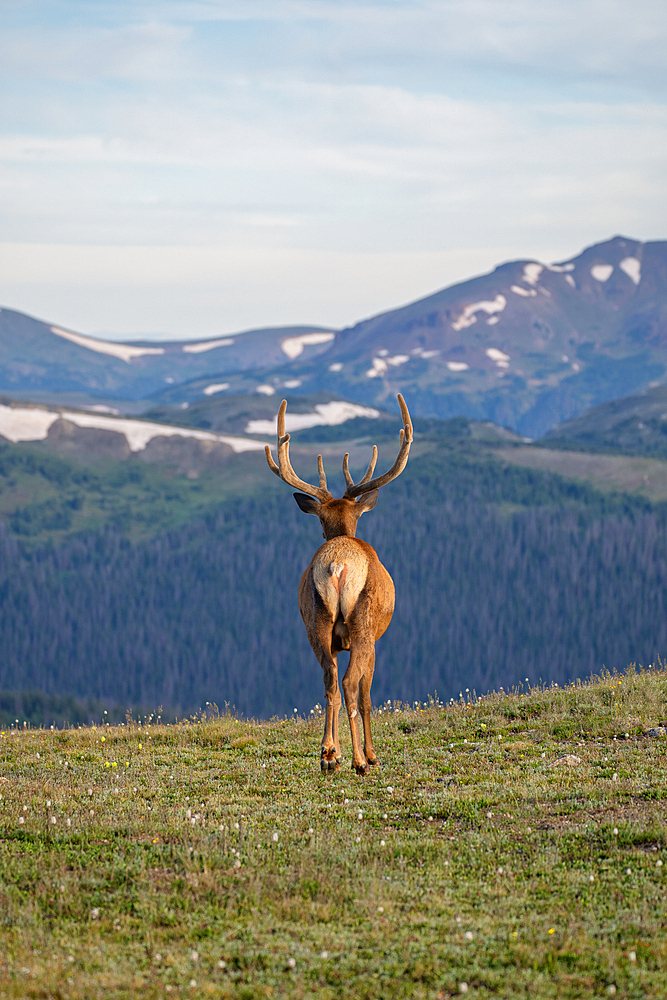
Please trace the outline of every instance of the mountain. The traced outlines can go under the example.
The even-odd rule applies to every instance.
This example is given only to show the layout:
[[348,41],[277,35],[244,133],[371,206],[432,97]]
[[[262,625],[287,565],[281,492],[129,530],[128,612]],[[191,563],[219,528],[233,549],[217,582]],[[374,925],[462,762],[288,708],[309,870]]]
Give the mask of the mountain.
[[83,393],[80,403],[117,401],[117,407],[128,412],[143,398],[145,408],[177,408],[215,395],[290,394],[315,397],[325,393],[365,406],[395,410],[395,392],[404,392],[414,417],[450,418],[456,416],[493,421],[535,438],[590,407],[646,389],[664,379],[667,371],[667,241],[642,242],[619,236],[554,265],[526,259],[502,264],[492,272],[455,285],[399,309],[381,314],[340,331],[316,327],[275,328],[201,341],[113,343],[74,333],[7,310],[0,311],[0,392],[56,402],[34,393]]
[[[667,366],[667,242],[642,243],[618,236],[562,263],[546,265],[531,259],[502,264],[491,273],[451,287],[405,307],[368,319],[340,333],[317,359],[298,359],[277,371],[260,373],[263,380],[278,387],[287,380],[300,382],[300,393],[327,389],[369,405],[387,405],[398,390],[405,394],[416,416],[450,417],[456,415],[492,420],[538,438],[555,425],[593,405],[645,388],[664,377]],[[260,372],[238,376],[230,380],[233,391],[250,391]]]
[[309,357],[321,351],[335,334],[323,327],[290,327],[253,330],[244,333],[195,341],[133,341],[118,343],[80,334],[8,309],[1,309],[0,314],[0,391],[34,398],[36,393],[85,393],[91,398],[141,399],[171,384],[191,380],[211,371],[221,375],[229,371],[240,372],[250,368],[272,365],[300,356]]

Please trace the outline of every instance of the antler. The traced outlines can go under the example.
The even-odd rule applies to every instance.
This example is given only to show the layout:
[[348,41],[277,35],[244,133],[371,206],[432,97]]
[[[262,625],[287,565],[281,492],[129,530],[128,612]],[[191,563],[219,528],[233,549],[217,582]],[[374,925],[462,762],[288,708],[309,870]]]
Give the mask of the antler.
[[306,483],[295,474],[289,458],[289,445],[290,435],[285,432],[285,415],[288,401],[282,400],[277,419],[277,446],[278,466],[273,460],[269,445],[265,446],[267,462],[272,472],[289,485],[297,488],[307,494],[316,497],[321,503],[332,499],[332,495],[327,489],[327,482],[321,454],[318,456],[319,488]]
[[343,464],[343,470],[347,485],[344,497],[348,499],[353,499],[372,490],[382,487],[397,477],[404,469],[407,462],[411,444],[413,440],[413,427],[407,406],[401,394],[397,394],[404,425],[400,432],[400,446],[399,453],[395,462],[391,469],[383,475],[371,480],[377,459],[377,447],[373,446],[373,454],[366,473],[360,482],[354,486],[348,468],[348,457],[346,453]]

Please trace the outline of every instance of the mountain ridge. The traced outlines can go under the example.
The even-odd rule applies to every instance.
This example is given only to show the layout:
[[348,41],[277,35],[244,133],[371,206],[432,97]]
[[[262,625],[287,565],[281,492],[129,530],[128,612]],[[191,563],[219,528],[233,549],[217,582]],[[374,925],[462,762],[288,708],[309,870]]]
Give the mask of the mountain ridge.
[[0,311],[0,392],[58,391],[87,392],[93,398],[150,399],[150,406],[181,405],[218,392],[311,395],[328,392],[362,405],[392,409],[397,391],[407,396],[414,416],[444,419],[456,416],[493,421],[534,439],[589,407],[643,390],[664,379],[667,372],[667,241],[642,242],[618,235],[555,265],[527,259],[504,262],[491,271],[337,331],[322,327],[269,328],[197,341],[101,341],[6,310]]

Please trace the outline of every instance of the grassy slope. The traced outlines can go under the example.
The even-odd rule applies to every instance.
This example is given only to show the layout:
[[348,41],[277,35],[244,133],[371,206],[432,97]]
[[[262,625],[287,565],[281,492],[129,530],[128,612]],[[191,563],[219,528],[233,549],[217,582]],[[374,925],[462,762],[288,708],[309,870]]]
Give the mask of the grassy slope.
[[[319,718],[246,723],[229,716],[182,725],[18,732],[1,735],[0,867],[3,934],[0,994],[9,997],[185,996],[196,997],[445,998],[464,989],[474,997],[664,997],[667,993],[667,920],[664,903],[666,741],[645,735],[665,714],[667,677],[663,671],[631,672],[575,687],[492,695],[482,700],[375,713],[374,729],[383,767],[365,780],[348,772],[349,737],[344,738],[345,769],[325,779],[318,769]],[[554,762],[565,752],[581,758],[575,766]]]
[[637,455],[596,453],[554,449],[550,444],[549,448],[524,446],[503,448],[496,451],[497,455],[508,462],[530,468],[554,472],[566,478],[585,481],[598,490],[640,495],[655,503],[667,501],[667,461]]

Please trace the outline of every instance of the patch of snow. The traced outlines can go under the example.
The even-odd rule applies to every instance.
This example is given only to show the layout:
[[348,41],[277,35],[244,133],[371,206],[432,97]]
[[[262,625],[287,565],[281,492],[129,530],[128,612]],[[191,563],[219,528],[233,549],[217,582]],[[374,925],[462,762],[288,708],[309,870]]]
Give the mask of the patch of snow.
[[567,363],[569,360],[569,356],[565,354],[564,353],[561,357],[562,362]]
[[271,386],[266,384],[262,384],[257,386],[255,390],[257,393],[262,394],[268,396],[275,394],[275,389]]
[[576,284],[574,279],[570,274],[566,274],[565,276],[565,280],[571,287],[576,289]]
[[593,278],[600,282],[606,282],[614,271],[613,265],[605,264],[598,264],[591,267],[590,272]]
[[96,404],[94,405],[86,406],[82,408],[94,412],[111,414],[112,415],[118,415],[120,411],[118,409],[101,404]]
[[45,439],[52,424],[61,415],[54,412],[33,408],[17,408],[0,405],[0,433],[12,442],[40,440]]
[[175,380],[174,379],[173,377],[165,377],[164,381],[168,384],[173,384]]
[[422,353],[424,348],[420,347],[416,347],[411,350],[412,355],[418,355]]
[[491,316],[487,321],[487,325],[494,325],[498,323],[499,321],[499,317],[497,316]]
[[628,257],[620,262],[619,267],[628,275],[635,285],[639,285],[641,278],[641,265],[639,260],[634,257]]
[[404,364],[410,360],[409,355],[394,355],[396,356],[386,358],[388,364],[394,366],[398,366]]
[[580,365],[577,363],[572,363],[571,368],[572,366],[572,370],[576,372],[580,371]]
[[511,291],[516,294],[523,297],[529,297],[534,296],[537,294],[534,289],[528,290],[521,287],[517,285],[511,285]]
[[531,285],[535,285],[544,269],[544,266],[536,262],[532,262],[525,265],[522,280]]
[[424,359],[428,359],[434,357],[441,352],[438,350],[431,350],[427,351],[422,351],[421,356]]
[[343,364],[341,363],[334,363],[329,366],[328,370],[331,372],[339,372],[343,369]]
[[501,360],[497,360],[496,363],[497,367],[505,369],[509,367],[509,361]]
[[383,358],[375,357],[372,362],[373,367],[366,371],[366,376],[370,378],[374,378],[385,373],[388,368],[387,363]]
[[190,404],[189,402],[185,401],[178,405],[180,409],[184,410],[189,408]]
[[449,361],[447,363],[447,367],[450,371],[455,372],[460,372],[464,371],[469,370],[469,365],[463,362]]
[[120,343],[107,342],[65,330],[56,326],[50,327],[51,332],[80,346],[96,352],[116,357],[129,364],[132,358],[144,355],[161,355],[165,353],[165,348],[138,347]]
[[498,349],[492,347],[486,349],[486,355],[492,360],[499,362],[509,362],[510,356],[506,354]]
[[[333,401],[329,403],[315,405],[314,412],[303,414],[287,413],[285,418],[286,422],[286,431],[290,433],[296,431],[316,426],[332,426],[341,424],[351,419],[362,417],[376,419],[381,416],[378,410],[342,401]],[[247,434],[275,434],[277,430],[277,418],[273,420],[258,419],[249,421],[245,429]]]
[[235,452],[263,449],[263,443],[252,440],[223,436],[210,432],[123,418],[118,418],[98,414],[63,411],[59,412],[29,408],[9,407],[0,405],[0,433],[13,442],[45,439],[52,424],[61,417],[81,427],[109,430],[125,435],[131,450],[135,452],[143,450],[151,439],[157,436],[180,436],[229,444]]
[[560,273],[574,271],[575,267],[574,263],[569,263],[562,265],[548,265],[548,269],[555,272]]
[[499,293],[493,301],[482,301],[465,306],[458,320],[451,324],[453,329],[459,331],[472,325],[477,321],[476,312],[483,311],[489,315],[504,310],[506,303],[506,297]]
[[335,333],[317,332],[311,333],[285,339],[281,343],[281,349],[290,359],[294,359],[302,354],[305,346],[315,345],[325,343],[335,339]]
[[390,352],[386,349],[383,349],[376,352],[379,357],[387,357],[389,353]]
[[283,383],[283,388],[296,388],[302,385],[302,381],[299,379],[291,379]]
[[223,383],[217,383],[209,385],[203,389],[204,395],[209,396],[223,391],[229,388],[230,383],[225,382]]
[[188,353],[201,353],[220,347],[233,345],[235,341],[233,338],[225,338],[221,339],[191,344],[187,344],[182,347],[182,351]]

